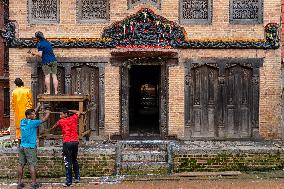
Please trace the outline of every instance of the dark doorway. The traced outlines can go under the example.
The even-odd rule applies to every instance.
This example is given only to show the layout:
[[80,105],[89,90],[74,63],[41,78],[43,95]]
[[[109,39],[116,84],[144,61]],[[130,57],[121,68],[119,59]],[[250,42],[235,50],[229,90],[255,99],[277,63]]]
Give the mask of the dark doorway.
[[159,122],[159,104],[160,94],[159,90],[161,73],[161,66],[157,65],[132,65],[130,69],[129,76],[130,81],[129,96],[129,126],[130,136],[151,136],[160,135]]

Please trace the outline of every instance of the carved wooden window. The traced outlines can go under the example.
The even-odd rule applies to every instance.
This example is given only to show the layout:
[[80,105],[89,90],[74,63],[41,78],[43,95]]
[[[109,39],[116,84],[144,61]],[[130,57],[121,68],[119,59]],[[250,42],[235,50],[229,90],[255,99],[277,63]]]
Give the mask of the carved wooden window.
[[4,116],[9,116],[10,114],[10,89],[8,88],[4,88]]
[[29,22],[32,23],[40,23],[38,24],[45,23],[55,23],[59,22],[59,0],[29,0],[28,6],[29,14]]
[[235,24],[259,24],[263,23],[263,0],[230,0],[230,23]]
[[90,22],[104,22],[108,20],[109,18],[109,0],[77,0],[77,7],[78,5],[77,12],[77,17],[79,22],[87,23]]
[[132,8],[140,4],[144,4],[148,3],[158,8],[159,10],[161,7],[161,0],[128,0],[128,7],[131,8]]
[[180,20],[181,24],[210,24],[212,20],[212,0],[180,0]]

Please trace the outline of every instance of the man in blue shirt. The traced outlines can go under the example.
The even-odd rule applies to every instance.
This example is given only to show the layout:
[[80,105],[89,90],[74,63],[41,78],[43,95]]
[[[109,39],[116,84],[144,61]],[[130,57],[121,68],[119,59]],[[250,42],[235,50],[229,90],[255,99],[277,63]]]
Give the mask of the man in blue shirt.
[[39,127],[41,123],[45,122],[48,118],[50,114],[50,110],[47,110],[44,117],[40,120],[36,120],[36,111],[33,109],[26,109],[25,114],[26,118],[22,119],[20,123],[21,137],[21,141],[19,151],[19,156],[18,177],[18,182],[17,189],[21,189],[25,186],[22,182],[23,176],[23,171],[24,167],[28,162],[29,166],[32,183],[31,185],[31,189],[35,189],[40,187],[41,185],[38,183],[36,183],[36,171],[35,167],[37,162],[37,154],[36,150],[37,144],[36,145],[37,134],[36,136],[37,131],[37,127]]
[[44,73],[45,77],[45,82],[46,90],[45,94],[50,94],[50,74],[52,75],[54,90],[55,95],[59,94],[58,93],[58,87],[57,70],[57,61],[55,56],[51,45],[49,41],[46,39],[45,38],[42,32],[39,31],[35,33],[35,36],[38,41],[37,46],[38,52],[32,52],[30,53],[34,56],[37,56],[42,58],[42,69]]

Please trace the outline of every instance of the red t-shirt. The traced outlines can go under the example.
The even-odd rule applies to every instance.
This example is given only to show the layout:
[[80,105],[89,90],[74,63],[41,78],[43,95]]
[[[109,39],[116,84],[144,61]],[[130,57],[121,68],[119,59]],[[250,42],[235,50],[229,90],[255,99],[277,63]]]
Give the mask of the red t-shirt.
[[74,114],[74,115],[64,118],[60,119],[57,123],[57,124],[62,130],[63,139],[63,143],[66,142],[72,142],[77,141],[79,140],[77,128],[78,120],[78,114]]

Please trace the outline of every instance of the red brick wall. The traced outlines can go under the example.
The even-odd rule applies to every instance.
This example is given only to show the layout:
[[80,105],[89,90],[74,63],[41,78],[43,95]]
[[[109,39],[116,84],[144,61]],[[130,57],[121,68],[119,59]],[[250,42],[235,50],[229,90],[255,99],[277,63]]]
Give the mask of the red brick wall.
[[[264,63],[260,70],[260,91],[259,122],[260,134],[263,138],[270,139],[279,139],[282,137],[281,106],[281,89],[280,85],[281,79],[281,49],[272,50],[254,49],[187,49],[185,50],[179,50],[179,66],[169,68],[169,114],[168,129],[170,135],[176,135],[180,138],[183,138],[184,120],[184,69],[183,62],[190,58],[264,58]],[[110,21],[106,23],[85,24],[76,22],[76,0],[62,0],[60,4],[60,22],[56,24],[29,24],[27,18],[27,0],[22,1],[10,1],[10,18],[17,21],[18,33],[18,37],[33,37],[35,31],[42,30],[46,37],[100,37],[104,28],[111,25],[115,21],[121,20],[132,14],[136,13],[140,8],[145,7],[151,8],[157,14],[163,16],[170,20],[178,22],[179,8],[179,0],[163,0],[161,8],[159,10],[147,4],[144,4],[131,9],[127,8],[127,0],[122,0],[110,1]],[[208,25],[180,25],[186,29],[188,39],[204,39],[202,40],[221,38],[227,40],[248,39],[264,39],[264,29],[265,25],[272,22],[276,23],[280,23],[281,11],[281,0],[264,0],[263,20],[263,24],[246,25],[229,24],[229,0],[223,1],[219,0],[214,2],[213,7],[213,17],[212,24]],[[109,62],[106,66],[105,75],[105,135],[113,134],[120,131],[120,121],[119,86],[120,82],[119,69],[113,66]],[[10,60],[10,86],[12,91],[15,87],[12,81],[17,77],[22,77],[26,85],[29,87],[31,82],[31,67],[27,64],[28,48],[24,49],[11,48],[9,56]],[[111,49],[96,49],[92,48],[80,49],[65,49],[55,48],[56,57],[78,57],[85,58],[96,57],[103,57],[110,58]],[[11,125],[13,125],[13,112],[11,115]]]
[[[276,150],[270,150],[266,150],[258,152],[242,151],[238,151],[238,153],[227,152],[213,153],[207,152],[207,153],[195,151],[175,151],[173,154],[173,173],[199,171],[263,171],[282,170],[284,159],[281,153]],[[83,148],[79,148],[78,160],[80,168],[80,174],[82,177],[107,176],[114,175],[116,172],[116,154],[114,146],[105,148],[101,146],[100,147],[88,148],[90,147]],[[61,153],[61,147],[54,147],[52,148],[38,148],[38,154],[37,177],[41,178],[45,177],[50,178],[55,178],[64,177],[65,175],[64,165]],[[17,178],[18,153],[16,147],[12,148],[0,148],[0,178]],[[156,169],[155,165],[151,166],[143,166],[135,167],[141,172],[146,171],[150,172]],[[128,174],[138,174],[130,165]],[[29,173],[27,167],[25,170],[25,174]],[[164,174],[160,172],[155,172],[155,174]]]

